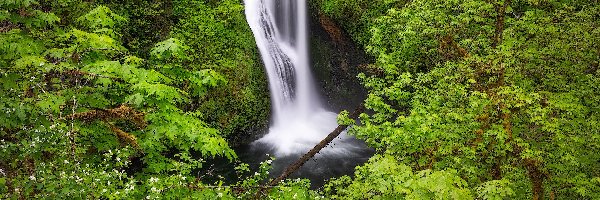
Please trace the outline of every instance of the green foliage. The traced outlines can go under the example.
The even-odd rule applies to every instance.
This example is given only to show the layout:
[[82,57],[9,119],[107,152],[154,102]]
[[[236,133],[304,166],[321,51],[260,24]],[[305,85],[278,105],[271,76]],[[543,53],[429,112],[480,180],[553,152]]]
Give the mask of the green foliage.
[[[128,1],[100,0],[117,13],[128,18],[123,27],[121,40],[126,48],[141,58],[164,62],[158,64],[156,70],[177,75],[173,80],[180,83],[192,97],[187,109],[211,114],[202,116],[202,120],[217,128],[235,144],[244,143],[248,135],[266,127],[270,109],[267,84],[263,67],[260,65],[258,53],[251,31],[246,23],[242,4],[238,1],[229,0],[221,1],[176,1],[162,0],[140,1]],[[214,86],[209,91],[204,87],[196,87],[200,81]],[[195,74],[187,74],[188,70]]]
[[357,167],[354,179],[346,176],[332,180],[325,186],[324,190],[325,194],[330,195],[334,199],[473,199],[465,182],[452,171],[436,171],[426,170],[414,173],[410,167],[399,163],[391,156],[382,156],[376,155],[364,166]]
[[9,64],[14,60],[18,59],[24,56],[29,56],[38,55],[44,50],[44,44],[36,43],[34,39],[27,35],[21,30],[17,29],[14,29],[4,33],[0,33],[2,36],[0,39],[0,58],[3,58],[0,62],[0,67],[4,69],[12,68],[14,67]]
[[366,45],[371,37],[369,30],[373,24],[376,18],[386,13],[389,8],[400,8],[408,1],[404,0],[381,0],[377,1],[361,0],[312,0],[311,4],[317,10],[339,22],[345,30],[349,32],[353,39],[362,45]]
[[[102,0],[95,2],[97,2],[108,7],[114,12],[128,19],[121,31],[122,36],[121,38],[125,47],[135,54],[143,58],[148,58],[150,51],[156,43],[163,41],[169,38],[171,29],[178,19],[173,16],[173,1],[169,0],[156,0],[134,1]],[[187,1],[174,1],[184,3]]]
[[[186,107],[195,98],[204,97],[211,89],[227,84],[228,80],[219,73],[210,69],[188,70],[189,50],[174,38],[157,44],[150,59],[146,60],[132,55],[121,45],[118,29],[126,20],[103,6],[98,6],[77,19],[79,26],[69,25],[49,30],[44,26],[33,26],[10,19],[2,19],[2,24],[9,24],[8,30],[0,33],[0,70],[0,152],[0,183],[1,198],[14,199],[24,198],[109,199],[175,198],[190,197],[206,198],[231,197],[235,194],[227,187],[212,187],[195,179],[194,172],[203,165],[205,158],[222,156],[232,160],[238,158],[219,131],[201,120],[202,113]],[[26,10],[39,4],[20,1],[1,4],[15,10]]]
[[[301,179],[287,180],[283,181],[275,187],[271,188],[267,188],[255,187],[269,178],[269,170],[271,170],[272,157],[271,159],[261,162],[258,171],[246,177],[240,177],[242,181],[235,184],[235,187],[248,188],[255,188],[250,190],[246,190],[238,196],[238,198],[247,199],[254,199],[258,197],[262,199],[323,199],[323,196],[319,196],[316,192],[309,189],[310,185],[309,181],[305,179]],[[240,170],[240,172],[249,171],[246,166],[242,165],[236,168]],[[262,196],[257,196],[257,194],[262,194]]]
[[39,2],[36,0],[8,0],[6,1],[0,2],[0,20],[4,21],[10,24],[19,24],[23,25],[23,27],[28,29],[33,28],[45,28],[54,25],[61,20],[54,13],[46,12],[42,11],[39,7]]
[[[594,199],[600,191],[597,181],[598,156],[598,152],[599,126],[598,71],[599,47],[600,33],[597,29],[600,6],[594,1],[573,2],[561,1],[411,1],[402,5],[387,5],[384,12],[369,9],[367,4],[336,4],[342,1],[319,1],[325,12],[334,17],[345,9],[358,10],[358,14],[379,13],[366,22],[346,21],[354,26],[369,26],[358,29],[362,34],[351,33],[376,59],[368,74],[359,75],[370,92],[364,105],[371,111],[361,115],[360,124],[349,131],[395,162],[386,162],[386,167],[398,163],[416,171],[453,172],[467,183],[463,186],[479,199],[520,199],[548,197],[563,199],[583,198]],[[389,169],[372,167],[372,171],[358,173],[354,179],[344,178],[332,183],[335,189],[344,188],[335,184],[359,185],[355,188],[332,193],[341,197],[365,194],[363,188],[380,189],[368,186],[378,181],[362,178],[375,174],[388,173]],[[391,191],[378,191],[382,196],[395,194]],[[390,177],[387,182],[404,179]],[[440,183],[431,183],[428,187],[437,187]],[[367,34],[369,39],[360,39]]]
[[514,198],[515,193],[511,188],[511,184],[510,180],[504,179],[500,179],[502,180],[495,180],[489,181],[483,184],[476,189],[479,198],[484,199],[488,199],[499,200],[506,199],[512,197]]
[[165,41],[161,42],[160,42],[152,49],[151,54],[152,57],[159,60],[166,60],[173,59],[180,60],[189,56],[184,53],[190,48],[180,43],[182,42],[177,39],[173,38],[171,38]]
[[115,28],[118,24],[123,23],[126,19],[112,12],[108,7],[102,6],[98,6],[85,15],[77,19],[82,25],[95,30],[107,28]]
[[[252,33],[247,24],[243,11],[244,7],[239,1],[230,0],[222,1],[181,1],[173,2],[173,16],[181,20],[172,29],[172,37],[178,38],[180,43],[190,48],[190,57],[191,61],[185,68],[189,70],[202,71],[190,81],[200,81],[211,84],[217,84],[221,86],[209,91],[196,89],[196,93],[205,94],[206,98],[193,99],[192,102],[202,102],[191,106],[203,113],[212,113],[201,118],[205,121],[209,122],[211,126],[218,127],[221,132],[231,138],[234,145],[248,139],[247,134],[266,128],[269,112],[268,87],[265,75],[264,69],[260,64],[258,53]],[[173,43],[165,44],[164,49],[172,45],[179,46],[175,40]],[[221,79],[228,80],[226,85]],[[214,76],[215,72],[222,76]]]
[[337,123],[341,125],[353,125],[355,124],[355,120],[351,119],[349,116],[349,112],[347,111],[342,111],[337,117]]
[[84,15],[78,18],[77,21],[83,26],[88,28],[96,33],[101,33],[113,37],[117,37],[116,33],[113,29],[119,25],[126,21],[126,19],[112,12],[108,7],[103,6],[99,6]]

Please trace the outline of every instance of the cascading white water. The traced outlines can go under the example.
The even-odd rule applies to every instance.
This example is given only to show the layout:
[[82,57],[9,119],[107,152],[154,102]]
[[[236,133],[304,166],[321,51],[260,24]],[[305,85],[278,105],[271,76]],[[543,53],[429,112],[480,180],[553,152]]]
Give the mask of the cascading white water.
[[[308,30],[306,1],[302,0],[245,0],[246,16],[253,33],[268,75],[273,110],[271,126],[267,135],[254,143],[258,145],[268,144],[277,156],[285,156],[297,153],[305,153],[337,127],[336,114],[325,110],[321,103],[314,86],[310,71],[307,36]],[[325,149],[330,153],[333,149]]]

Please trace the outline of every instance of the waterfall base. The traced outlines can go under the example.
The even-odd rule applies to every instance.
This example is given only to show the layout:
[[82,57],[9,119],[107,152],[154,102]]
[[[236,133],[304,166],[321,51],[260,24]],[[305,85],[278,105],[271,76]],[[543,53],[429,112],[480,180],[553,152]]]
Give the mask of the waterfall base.
[[[323,111],[319,112],[316,112],[307,117],[299,117],[289,116],[284,118],[287,120],[274,126],[269,129],[269,133],[259,140],[255,141],[253,145],[262,145],[266,144],[274,154],[278,157],[307,152],[323,139],[333,130],[338,126],[336,120],[337,114],[330,112]],[[343,154],[345,150],[342,148],[333,148],[329,147],[323,150],[324,152],[338,154]],[[342,134],[333,141],[331,146],[338,143],[343,144],[341,141],[347,138],[346,134]]]

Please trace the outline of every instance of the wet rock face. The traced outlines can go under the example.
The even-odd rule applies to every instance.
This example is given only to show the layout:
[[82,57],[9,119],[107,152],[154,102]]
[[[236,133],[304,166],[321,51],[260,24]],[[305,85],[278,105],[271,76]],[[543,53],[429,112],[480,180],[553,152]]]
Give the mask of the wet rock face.
[[330,18],[322,14],[317,9],[311,9],[309,15],[310,19],[310,47],[312,68],[318,88],[319,86],[328,105],[333,111],[352,110],[366,98],[366,91],[356,76],[361,72],[359,66],[367,64],[370,60],[359,46],[355,44],[341,28]]

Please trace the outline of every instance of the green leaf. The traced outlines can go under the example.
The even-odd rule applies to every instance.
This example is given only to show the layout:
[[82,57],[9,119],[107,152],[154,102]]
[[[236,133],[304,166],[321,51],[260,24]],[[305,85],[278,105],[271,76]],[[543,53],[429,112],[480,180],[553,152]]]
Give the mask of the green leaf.
[[90,29],[101,32],[108,32],[105,30],[111,30],[122,23],[127,21],[127,19],[120,16],[112,12],[108,7],[104,6],[98,6],[83,16],[80,17],[76,20],[80,23]]
[[66,103],[66,98],[62,96],[51,94],[45,94],[38,96],[42,99],[36,103],[36,105],[46,112],[57,113],[61,112],[60,111],[61,106],[65,105]]
[[175,38],[171,38],[164,41],[157,43],[151,51],[151,56],[159,60],[167,60],[172,59],[183,60],[188,59],[188,57],[186,53],[189,48],[189,47],[185,45],[179,40]]

